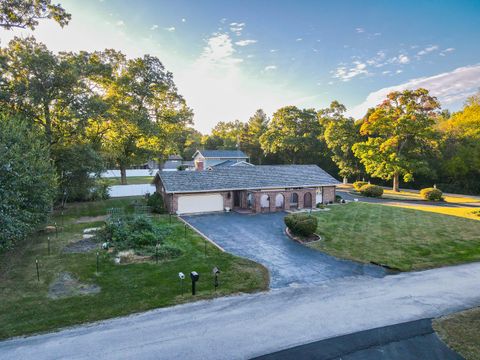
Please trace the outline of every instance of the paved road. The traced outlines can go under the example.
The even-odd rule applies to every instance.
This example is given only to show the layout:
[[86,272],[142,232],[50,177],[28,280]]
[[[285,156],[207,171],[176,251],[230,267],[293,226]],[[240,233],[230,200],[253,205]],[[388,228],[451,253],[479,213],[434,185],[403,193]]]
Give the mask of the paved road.
[[382,277],[386,275],[386,270],[378,266],[368,265],[346,260],[342,260],[304,246],[290,239],[285,233],[285,226],[283,220],[285,213],[277,213],[249,215],[235,213],[186,216],[182,218],[202,232],[228,252],[257,261],[269,269],[271,281],[269,286],[276,288],[301,284],[315,284],[331,279],[349,276],[364,275],[376,277]]
[[49,334],[0,342],[0,359],[163,359],[245,359],[332,337],[378,327],[426,318],[431,318],[480,305],[480,263],[475,263],[420,272],[375,278],[361,276],[332,280],[316,286],[290,287],[263,293],[222,298],[177,306]]

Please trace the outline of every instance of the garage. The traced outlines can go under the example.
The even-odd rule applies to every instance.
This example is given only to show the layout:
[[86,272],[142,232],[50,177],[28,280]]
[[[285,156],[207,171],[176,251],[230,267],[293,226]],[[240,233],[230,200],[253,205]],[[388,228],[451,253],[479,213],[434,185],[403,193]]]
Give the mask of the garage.
[[218,194],[204,194],[200,195],[186,195],[178,197],[178,214],[198,213],[207,212],[223,211],[224,208],[223,203],[223,199],[222,195]]

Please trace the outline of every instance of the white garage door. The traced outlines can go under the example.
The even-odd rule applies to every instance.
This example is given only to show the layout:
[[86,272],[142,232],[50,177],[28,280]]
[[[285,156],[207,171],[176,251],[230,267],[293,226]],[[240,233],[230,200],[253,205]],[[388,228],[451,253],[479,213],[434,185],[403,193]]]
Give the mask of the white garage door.
[[181,214],[206,212],[223,211],[223,197],[219,194],[209,194],[207,195],[190,195],[180,196],[178,199],[178,209],[177,213]]
[[322,189],[317,189],[316,194],[316,204],[322,203],[323,202]]

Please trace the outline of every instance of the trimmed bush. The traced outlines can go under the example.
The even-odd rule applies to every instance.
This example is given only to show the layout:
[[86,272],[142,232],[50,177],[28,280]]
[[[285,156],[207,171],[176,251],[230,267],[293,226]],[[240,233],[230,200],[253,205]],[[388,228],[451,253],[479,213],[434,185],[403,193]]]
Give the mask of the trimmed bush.
[[146,195],[146,201],[147,205],[151,208],[152,212],[155,213],[161,214],[166,212],[166,207],[165,209],[164,201],[162,195],[156,192],[155,193]]
[[371,184],[366,184],[361,187],[360,190],[359,190],[362,195],[368,197],[372,197],[377,198],[382,196],[383,194],[383,188],[379,186]]
[[367,182],[361,181],[357,181],[353,183],[353,186],[356,191],[360,191],[361,187],[363,187],[363,186],[368,184]]
[[335,202],[341,203],[343,199],[342,196],[341,196],[337,194],[335,196]]
[[302,213],[296,214],[289,214],[285,216],[284,221],[286,225],[290,230],[293,234],[307,237],[311,235],[315,232],[317,228],[318,222],[316,217],[310,214]]
[[420,194],[425,200],[434,201],[442,201],[443,199],[443,195],[442,191],[436,188],[425,188],[420,190]]

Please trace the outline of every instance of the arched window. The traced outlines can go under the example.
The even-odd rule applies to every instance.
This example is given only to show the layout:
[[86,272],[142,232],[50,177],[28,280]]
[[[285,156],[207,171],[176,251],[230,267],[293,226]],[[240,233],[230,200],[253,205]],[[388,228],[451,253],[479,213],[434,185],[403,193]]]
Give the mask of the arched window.
[[260,199],[261,207],[263,209],[269,209],[270,207],[270,198],[267,194],[263,194]]
[[285,200],[283,194],[280,193],[276,195],[275,200],[275,205],[277,209],[282,209],[284,208],[284,204]]

